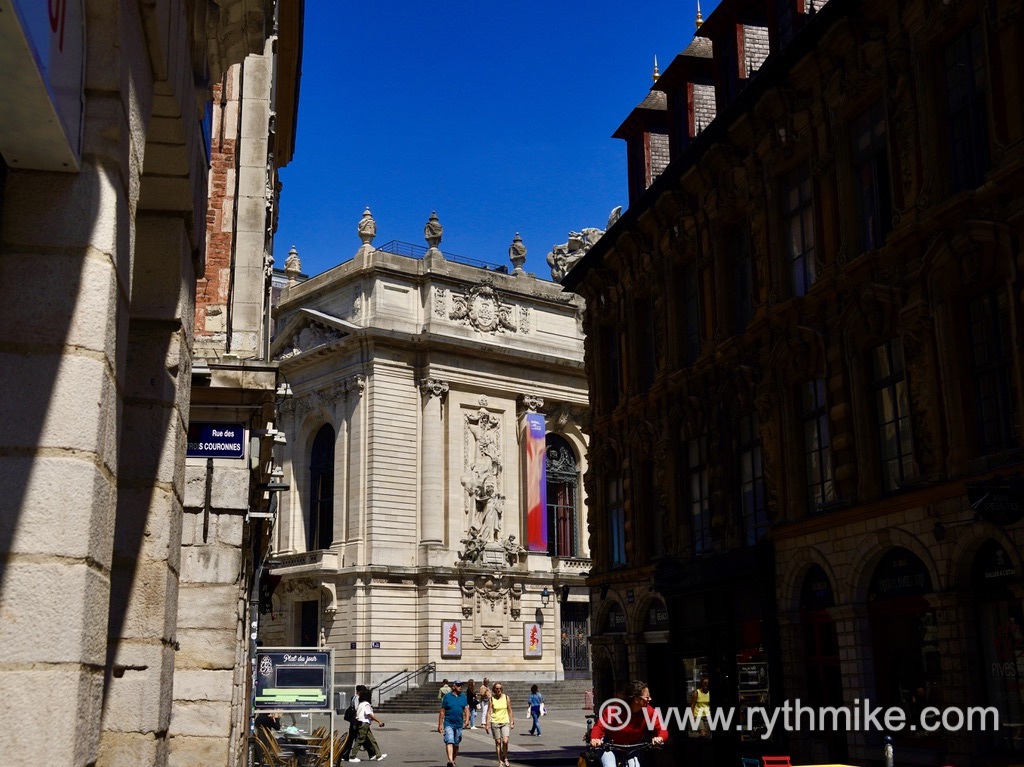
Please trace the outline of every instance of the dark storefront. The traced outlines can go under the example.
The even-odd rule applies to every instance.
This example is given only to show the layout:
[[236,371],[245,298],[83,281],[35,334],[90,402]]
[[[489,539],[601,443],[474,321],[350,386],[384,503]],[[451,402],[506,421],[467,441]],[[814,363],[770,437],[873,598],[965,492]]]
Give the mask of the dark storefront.
[[740,755],[760,755],[785,749],[778,732],[768,741],[762,740],[759,732],[738,732],[736,726],[748,706],[764,706],[782,699],[783,689],[776,623],[773,553],[767,545],[728,552],[691,563],[663,562],[655,572],[655,587],[665,598],[669,616],[671,642],[665,680],[671,690],[662,705],[687,707],[692,693],[704,673],[709,676],[712,711],[730,709],[737,712],[731,727],[713,732],[709,738],[692,731],[674,734],[675,748],[680,762],[732,766],[739,763]]

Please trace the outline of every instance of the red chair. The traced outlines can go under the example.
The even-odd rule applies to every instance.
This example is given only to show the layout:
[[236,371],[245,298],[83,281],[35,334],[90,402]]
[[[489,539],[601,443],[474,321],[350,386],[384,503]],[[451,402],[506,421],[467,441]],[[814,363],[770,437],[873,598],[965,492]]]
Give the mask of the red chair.
[[790,756],[761,756],[763,767],[792,767]]

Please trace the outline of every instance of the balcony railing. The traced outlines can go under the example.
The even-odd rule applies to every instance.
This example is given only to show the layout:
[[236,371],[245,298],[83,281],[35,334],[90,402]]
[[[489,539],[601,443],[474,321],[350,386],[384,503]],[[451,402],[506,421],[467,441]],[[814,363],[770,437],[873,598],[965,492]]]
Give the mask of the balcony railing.
[[[423,259],[428,249],[424,246],[397,240],[393,240],[375,249],[379,251],[399,255],[415,259]],[[495,272],[508,273],[507,265],[470,258],[447,252],[441,251],[446,260]]]

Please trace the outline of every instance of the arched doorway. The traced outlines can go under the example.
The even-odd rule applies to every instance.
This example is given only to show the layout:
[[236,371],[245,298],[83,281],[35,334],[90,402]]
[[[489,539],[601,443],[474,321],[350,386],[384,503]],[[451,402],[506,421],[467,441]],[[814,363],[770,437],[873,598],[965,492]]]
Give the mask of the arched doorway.
[[[804,577],[800,599],[800,618],[803,635],[803,648],[806,673],[807,698],[813,707],[838,707],[844,705],[837,630],[828,609],[834,607],[835,602],[830,580],[822,567],[814,563]],[[813,736],[822,738],[825,742],[828,753],[838,758],[844,758],[848,755],[847,732],[830,730],[826,732],[814,732]]]
[[886,707],[901,707],[910,713],[921,693],[935,701],[940,688],[940,660],[937,616],[924,596],[934,591],[931,578],[923,561],[907,549],[896,547],[885,553],[874,570],[868,592],[869,616],[874,654],[876,698],[871,704]]
[[1024,663],[1024,612],[1021,601],[1021,575],[1000,542],[988,540],[978,549],[972,568],[972,589],[977,610],[978,634],[982,674],[987,705],[995,707],[999,712],[999,720],[1005,726],[987,734],[987,745],[991,752],[1019,756],[1024,752],[1024,724],[1013,725],[1024,721],[1024,691],[1020,676]]

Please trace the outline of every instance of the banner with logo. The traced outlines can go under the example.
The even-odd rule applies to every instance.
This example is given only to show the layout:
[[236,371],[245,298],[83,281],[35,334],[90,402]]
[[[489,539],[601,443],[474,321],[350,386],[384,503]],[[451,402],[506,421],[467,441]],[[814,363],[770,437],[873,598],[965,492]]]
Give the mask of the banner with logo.
[[527,550],[537,552],[547,552],[548,545],[546,482],[546,423],[543,415],[529,412],[525,417],[525,437],[524,441],[527,513]]

